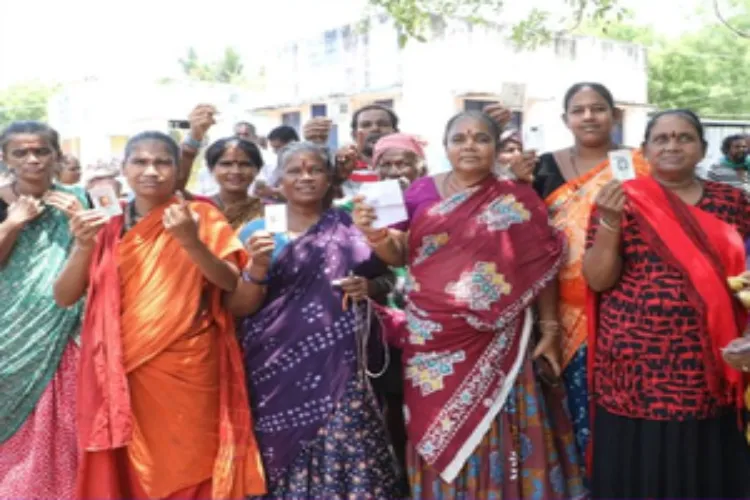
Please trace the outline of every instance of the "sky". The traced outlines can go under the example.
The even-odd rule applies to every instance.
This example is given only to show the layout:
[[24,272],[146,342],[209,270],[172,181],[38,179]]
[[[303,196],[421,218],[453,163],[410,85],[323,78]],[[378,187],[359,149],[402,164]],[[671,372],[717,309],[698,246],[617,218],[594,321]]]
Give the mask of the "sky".
[[[241,53],[248,66],[261,59],[268,47],[358,19],[363,12],[364,0],[212,0],[201,2],[166,0],[129,0],[123,3],[104,0],[35,0],[31,2],[0,0],[2,19],[0,26],[0,88],[15,82],[38,80],[49,82],[75,81],[87,77],[152,80],[179,74],[178,60],[190,46],[195,46],[200,56],[211,59],[228,46],[233,46]],[[660,30],[672,33],[691,28],[678,17],[692,12],[691,4],[704,3],[709,0],[623,0],[636,11],[638,21],[655,24]],[[562,4],[561,0],[528,0],[526,4],[543,8]]]

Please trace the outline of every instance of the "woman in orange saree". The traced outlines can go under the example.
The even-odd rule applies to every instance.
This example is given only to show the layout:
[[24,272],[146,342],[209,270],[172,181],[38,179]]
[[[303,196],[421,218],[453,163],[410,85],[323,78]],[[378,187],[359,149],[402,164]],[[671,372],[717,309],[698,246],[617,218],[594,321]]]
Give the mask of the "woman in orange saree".
[[[564,121],[575,137],[574,146],[540,156],[533,172],[523,170],[527,163],[521,162],[510,166],[517,178],[530,182],[547,205],[553,225],[566,235],[568,253],[559,275],[559,289],[558,316],[562,331],[562,352],[563,376],[567,391],[568,404],[573,422],[579,451],[584,454],[590,435],[589,408],[586,372],[587,351],[586,347],[587,321],[585,310],[586,285],[581,272],[586,232],[593,201],[599,190],[612,178],[607,154],[618,147],[611,138],[611,131],[618,114],[612,94],[602,84],[585,82],[573,85],[567,92],[564,99]],[[632,154],[637,176],[648,174],[649,168],[639,151]]]
[[167,498],[234,499],[265,492],[265,479],[254,438],[240,350],[236,340],[233,319],[224,303],[236,286],[246,255],[229,224],[215,207],[205,203],[191,203],[173,195],[177,178],[178,146],[165,134],[149,132],[132,137],[125,151],[124,173],[136,196],[120,216],[113,217],[102,229],[91,223],[96,211],[82,211],[70,223],[77,243],[55,286],[55,297],[60,305],[70,305],[88,289],[79,380],[78,434],[82,455],[77,491],[79,499]]

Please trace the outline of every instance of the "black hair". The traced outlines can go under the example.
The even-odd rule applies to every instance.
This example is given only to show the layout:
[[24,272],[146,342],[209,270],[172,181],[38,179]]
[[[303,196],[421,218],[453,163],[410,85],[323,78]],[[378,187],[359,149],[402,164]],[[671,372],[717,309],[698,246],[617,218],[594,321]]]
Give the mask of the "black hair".
[[160,142],[166,146],[174,162],[175,166],[179,167],[180,153],[180,149],[176,141],[171,136],[159,131],[144,131],[131,137],[126,144],[124,151],[123,164],[127,163],[128,159],[132,155],[136,145],[141,142],[148,141],[155,141]]
[[588,88],[592,90],[601,96],[613,111],[615,108],[615,102],[611,91],[603,84],[595,82],[578,82],[571,86],[564,95],[563,105],[564,103],[564,111],[567,112],[574,96],[581,91]]
[[351,128],[352,134],[356,133],[358,121],[360,114],[367,111],[378,110],[387,113],[391,121],[392,126],[394,131],[398,132],[399,119],[395,112],[389,108],[381,105],[375,104],[370,104],[356,110],[352,116],[351,124]]
[[245,126],[249,128],[251,133],[252,134],[256,134],[256,127],[252,124],[250,122],[244,121],[239,121],[241,122],[237,122],[234,126],[234,130],[241,126]]
[[223,155],[229,147],[235,146],[244,152],[253,166],[259,169],[263,167],[263,160],[258,146],[252,142],[234,137],[226,137],[218,140],[211,144],[205,152],[205,159],[209,170],[212,171]]
[[281,142],[284,144],[288,144],[292,142],[299,142],[299,136],[297,132],[293,127],[286,125],[282,125],[275,128],[268,134],[267,138],[269,141],[276,140]]
[[498,143],[502,130],[500,125],[488,115],[482,112],[470,110],[468,111],[462,111],[450,118],[446,125],[442,144],[447,145],[449,132],[457,122],[465,118],[469,118],[477,120],[484,123],[488,128],[490,134],[496,147],[500,144]]
[[645,145],[649,140],[653,128],[660,118],[667,116],[677,116],[684,119],[692,125],[698,135],[705,152],[708,144],[705,138],[705,133],[703,125],[698,115],[691,110],[678,108],[679,109],[669,109],[658,112],[652,116],[647,124],[645,131],[643,144]]
[[722,142],[721,151],[724,155],[728,155],[730,150],[733,143],[739,140],[747,140],[747,136],[740,134],[734,134],[724,138]]
[[36,135],[45,139],[56,153],[58,157],[62,157],[62,151],[60,145],[59,135],[57,131],[45,123],[37,121],[15,121],[5,128],[0,136],[0,151],[7,153],[6,148],[12,136],[23,134]]

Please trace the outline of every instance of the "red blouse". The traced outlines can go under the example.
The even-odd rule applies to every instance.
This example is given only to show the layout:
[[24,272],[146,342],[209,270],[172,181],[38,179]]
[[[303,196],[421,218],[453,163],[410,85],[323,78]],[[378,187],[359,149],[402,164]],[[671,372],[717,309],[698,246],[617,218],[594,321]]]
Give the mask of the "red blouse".
[[[622,230],[622,244],[623,267],[620,280],[614,288],[600,295],[599,320],[595,353],[592,397],[597,404],[612,413],[628,417],[655,420],[678,420],[709,417],[734,404],[734,396],[725,390],[722,398],[711,396],[706,379],[706,369],[716,370],[712,360],[706,359],[704,345],[708,335],[702,312],[688,298],[686,277],[675,267],[665,262],[646,244],[632,215],[632,208],[626,204]],[[750,204],[744,192],[724,184],[705,182],[703,198],[695,206],[735,226],[746,241],[750,235]],[[587,237],[587,249],[592,245],[598,226],[598,214],[593,210]]]

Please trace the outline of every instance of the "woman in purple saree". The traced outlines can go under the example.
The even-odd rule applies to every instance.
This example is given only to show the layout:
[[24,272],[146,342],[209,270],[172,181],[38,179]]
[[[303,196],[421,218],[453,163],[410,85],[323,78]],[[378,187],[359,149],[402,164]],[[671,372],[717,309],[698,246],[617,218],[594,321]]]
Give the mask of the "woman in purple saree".
[[397,498],[400,494],[400,482],[379,406],[368,384],[368,358],[373,358],[374,370],[381,371],[382,358],[374,351],[379,344],[375,335],[370,336],[370,312],[365,301],[359,301],[368,295],[368,280],[386,272],[386,267],[377,259],[346,213],[328,208],[325,201],[330,185],[331,172],[324,154],[314,146],[299,143],[281,156],[282,188],[288,201],[288,232],[271,235],[265,231],[265,221],[257,220],[246,225],[239,234],[252,254],[253,264],[243,284],[247,297],[240,334],[255,420],[255,431],[260,444],[267,473],[269,498],[349,497],[366,498]]

